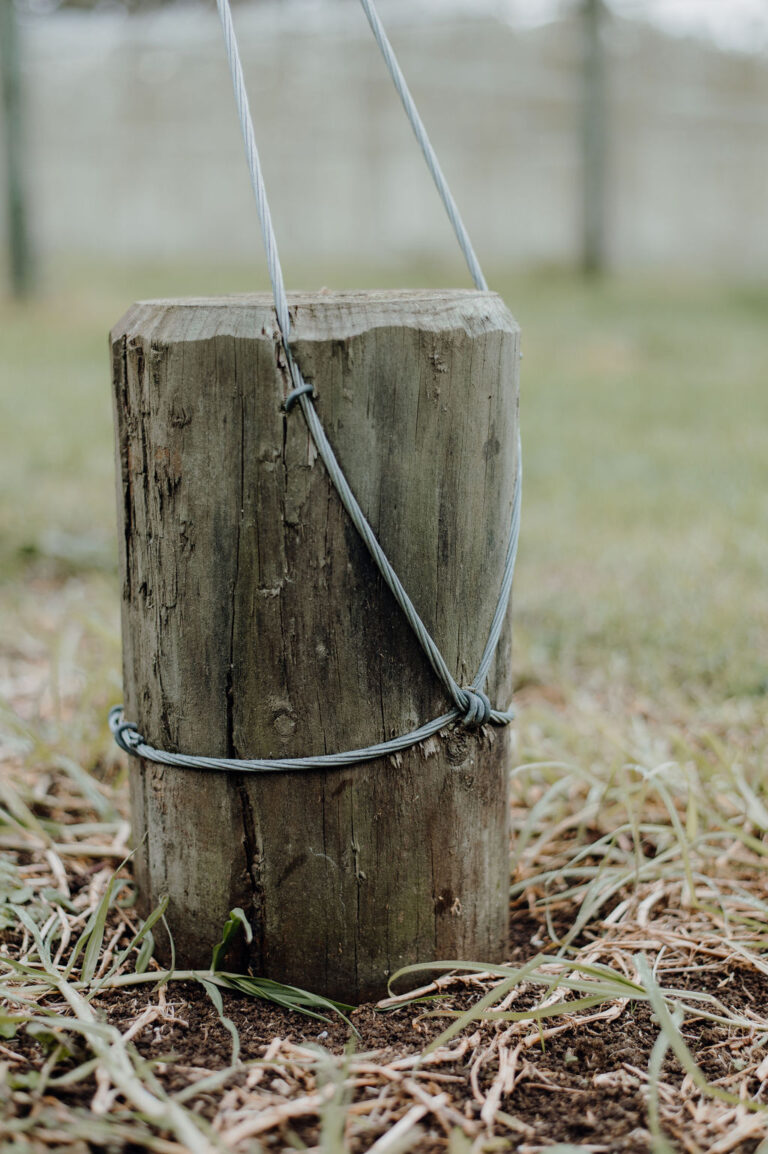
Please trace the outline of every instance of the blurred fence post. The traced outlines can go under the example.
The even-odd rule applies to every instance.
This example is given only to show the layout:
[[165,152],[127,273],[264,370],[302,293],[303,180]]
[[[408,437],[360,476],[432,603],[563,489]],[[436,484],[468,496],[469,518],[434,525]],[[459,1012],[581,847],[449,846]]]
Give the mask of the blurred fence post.
[[21,70],[21,45],[17,15],[14,0],[0,0],[0,73],[4,126],[8,263],[12,292],[18,298],[26,297],[32,290],[34,277],[32,247],[29,228],[29,218],[24,166],[24,109]]
[[604,0],[583,0],[582,12],[583,40],[582,164],[583,228],[581,262],[583,271],[589,274],[603,272],[606,262],[606,171],[607,149],[607,101],[606,78],[607,66],[603,34],[605,15]]

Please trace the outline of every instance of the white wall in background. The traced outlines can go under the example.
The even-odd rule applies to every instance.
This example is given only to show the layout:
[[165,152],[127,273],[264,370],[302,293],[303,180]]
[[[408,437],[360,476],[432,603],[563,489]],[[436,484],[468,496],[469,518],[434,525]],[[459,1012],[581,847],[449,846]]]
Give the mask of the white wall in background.
[[[141,257],[262,256],[219,26],[212,10],[180,6],[137,16],[67,11],[42,17],[26,28],[35,224],[43,251]],[[285,259],[297,263],[377,261],[455,256],[450,230],[357,5],[326,6],[308,1],[300,5],[237,7],[236,20],[278,236]],[[763,56],[726,55],[701,43],[665,37],[645,26],[616,18],[609,31],[612,96],[608,251],[621,268],[658,265],[761,275],[768,271],[768,60]],[[474,18],[446,9],[433,20],[398,4],[391,35],[481,258],[487,264],[575,261],[579,251],[579,38],[572,20],[520,27],[486,9]]]

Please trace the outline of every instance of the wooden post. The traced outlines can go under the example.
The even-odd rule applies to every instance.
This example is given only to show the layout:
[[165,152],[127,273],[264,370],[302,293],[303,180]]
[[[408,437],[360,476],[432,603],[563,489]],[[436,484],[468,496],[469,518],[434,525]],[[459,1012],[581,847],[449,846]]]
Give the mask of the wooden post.
[[582,271],[588,274],[596,274],[604,271],[606,260],[606,190],[607,132],[606,55],[603,40],[605,13],[604,0],[582,0],[583,45],[582,180],[583,224],[582,253]]
[[[343,751],[393,737],[445,712],[450,704],[350,522],[313,448],[300,410],[283,413],[287,379],[271,299],[258,295],[207,300],[146,302],[134,305],[112,333],[118,453],[126,715],[155,747],[216,756],[273,758]],[[401,755],[343,769],[253,775],[173,769],[132,760],[131,779],[137,878],[144,911],[169,894],[168,918],[181,966],[207,966],[229,909],[242,906],[254,927],[254,942],[229,958],[227,964],[353,1002],[382,995],[388,976],[403,964],[440,957],[500,961],[506,950],[509,858],[507,788],[509,730],[487,727],[477,733],[457,728]],[[475,674],[498,594],[509,528],[516,464],[518,329],[496,294],[468,291],[293,294],[292,346],[305,377],[316,385],[318,412],[359,502],[461,685]],[[506,630],[487,686],[492,702],[506,708],[510,695],[510,641]]]
[[33,263],[24,175],[24,127],[18,19],[13,0],[0,0],[0,73],[4,126],[5,150],[7,238],[11,287],[15,297],[22,298],[29,294],[33,286]]

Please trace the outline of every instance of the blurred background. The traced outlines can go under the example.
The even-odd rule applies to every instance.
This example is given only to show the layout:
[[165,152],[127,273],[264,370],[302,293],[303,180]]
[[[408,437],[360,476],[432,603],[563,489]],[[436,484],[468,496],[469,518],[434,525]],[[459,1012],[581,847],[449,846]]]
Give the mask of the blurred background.
[[[768,5],[759,0],[467,0],[382,0],[381,10],[480,252],[501,267],[608,265],[615,270],[661,269],[760,277],[768,270],[765,206],[768,179]],[[31,239],[44,263],[57,255],[117,259],[259,259],[256,229],[215,5],[106,0],[69,6],[48,0],[17,0],[19,62],[4,29],[6,88],[18,68],[19,96],[6,101],[6,118],[20,113],[19,140],[21,181]],[[354,0],[242,0],[237,6],[238,30],[284,257],[298,264],[434,262],[451,255],[450,237],[360,8]]]
[[[524,346],[522,412],[526,467],[524,528],[516,593],[520,759],[645,757],[706,756],[714,740],[735,743],[744,759],[764,759],[768,707],[768,4],[756,0],[379,0],[381,13],[487,273],[522,324]],[[214,3],[0,1],[2,249],[0,319],[0,574],[4,589],[0,644],[0,683],[16,725],[50,726],[78,757],[107,756],[102,705],[120,698],[108,329],[135,298],[265,289],[263,255]],[[239,0],[234,15],[289,288],[468,284],[453,238],[356,0]]]

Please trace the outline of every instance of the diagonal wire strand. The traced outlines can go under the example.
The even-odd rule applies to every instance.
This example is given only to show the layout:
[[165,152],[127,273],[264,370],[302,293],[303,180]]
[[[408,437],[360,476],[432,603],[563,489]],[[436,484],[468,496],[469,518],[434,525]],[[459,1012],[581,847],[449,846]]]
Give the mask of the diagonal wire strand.
[[373,0],[359,0],[362,6],[387,67],[444,206],[475,285],[480,290],[487,291],[488,286],[466,229],[437,157],[390,42],[380,19]]

